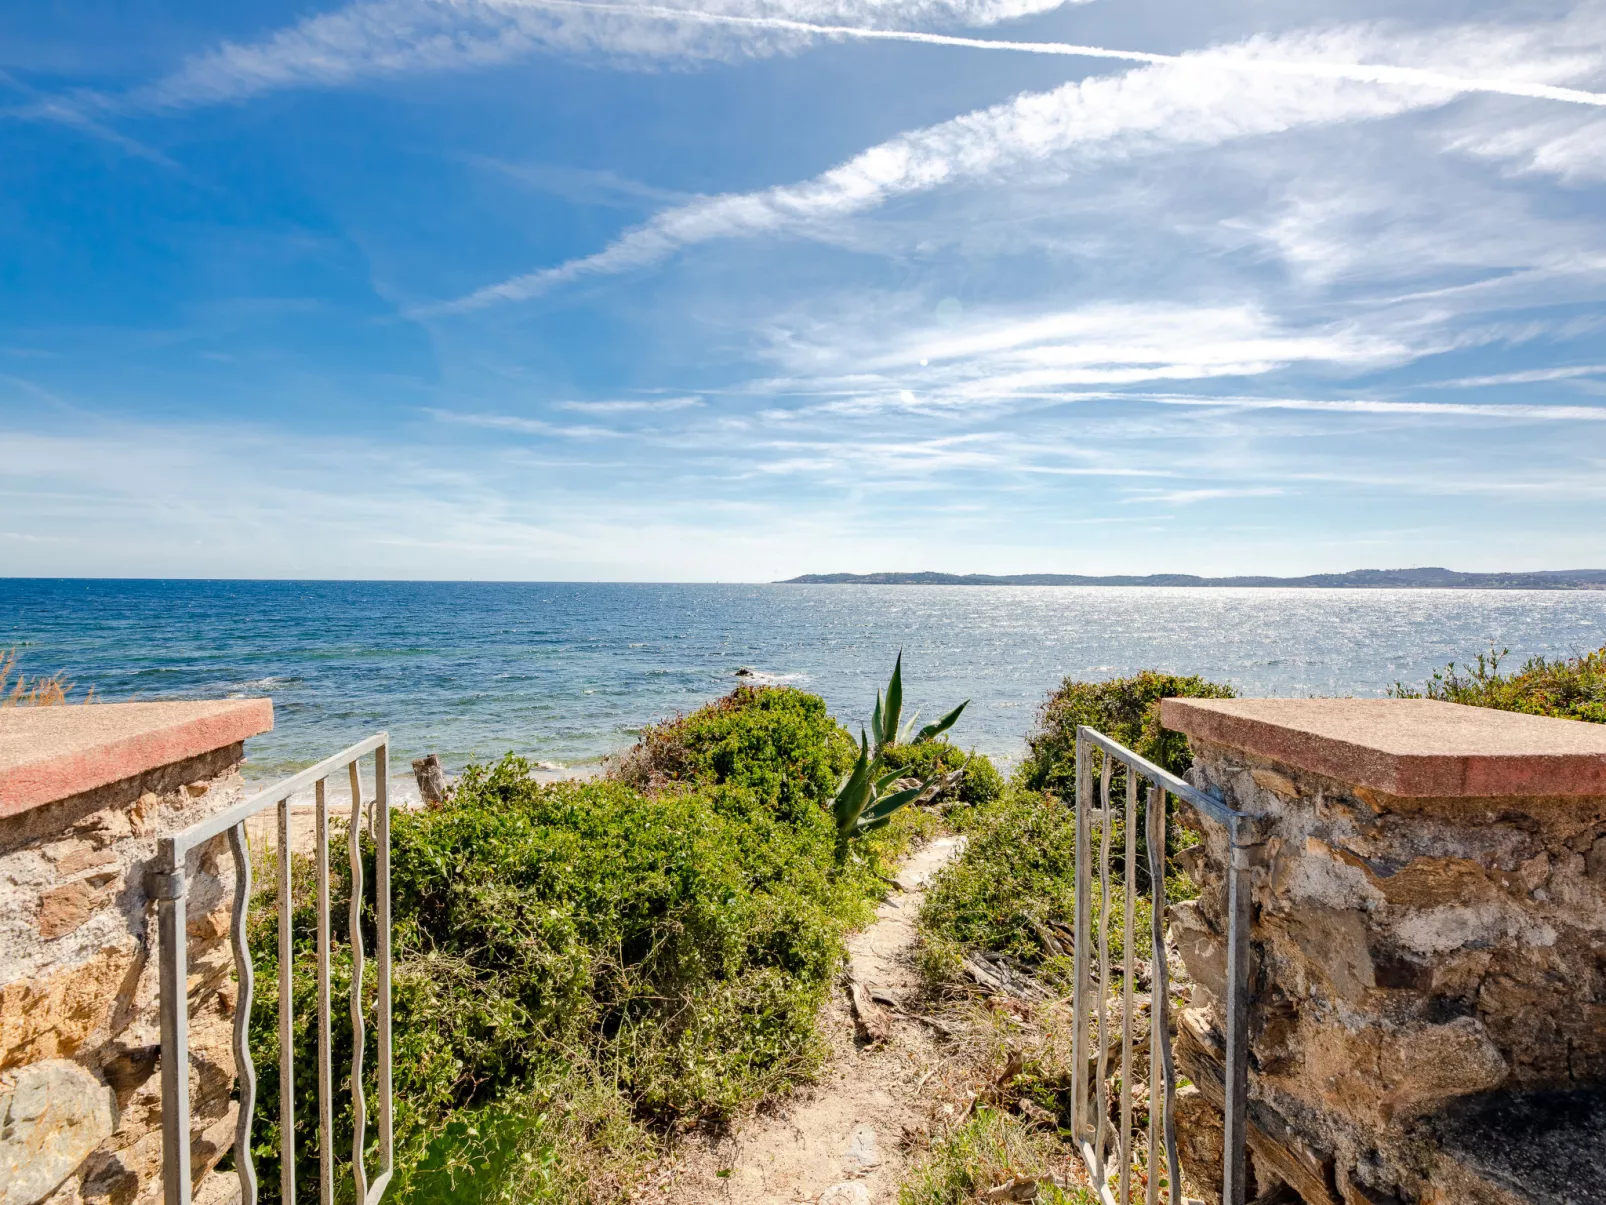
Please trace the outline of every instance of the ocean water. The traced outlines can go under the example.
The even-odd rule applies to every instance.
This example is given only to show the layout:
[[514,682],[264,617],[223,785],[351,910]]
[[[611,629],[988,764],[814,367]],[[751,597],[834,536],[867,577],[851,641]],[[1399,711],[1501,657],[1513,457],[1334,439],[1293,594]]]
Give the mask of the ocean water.
[[1606,592],[1128,588],[44,580],[0,579],[0,649],[16,646],[27,673],[63,671],[104,701],[268,695],[275,703],[276,727],[247,745],[249,775],[264,780],[304,766],[384,727],[404,779],[410,758],[436,751],[452,770],[511,751],[559,767],[583,767],[632,742],[642,725],[688,710],[733,688],[744,666],[760,681],[791,684],[821,694],[841,720],[860,725],[902,648],[908,704],[929,719],[970,698],[953,739],[1008,762],[1017,760],[1043,697],[1064,677],[1103,678],[1148,668],[1205,675],[1252,695],[1379,695],[1397,680],[1418,684],[1434,669],[1491,647],[1510,648],[1513,663],[1532,653],[1570,654],[1606,645]]

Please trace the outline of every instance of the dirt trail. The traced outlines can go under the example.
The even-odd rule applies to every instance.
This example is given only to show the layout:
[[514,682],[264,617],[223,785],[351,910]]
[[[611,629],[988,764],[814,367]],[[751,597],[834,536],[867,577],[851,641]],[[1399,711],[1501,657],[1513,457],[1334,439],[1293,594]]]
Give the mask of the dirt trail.
[[[725,1138],[688,1142],[644,1199],[673,1205],[792,1205],[803,1202],[837,1205],[893,1205],[905,1162],[903,1132],[922,1129],[929,1119],[921,1091],[935,1078],[942,1059],[928,1028],[912,1017],[890,1010],[894,1034],[886,1043],[872,1046],[856,1041],[854,1017],[846,992],[839,989],[820,1020],[834,1052],[818,1082],[745,1122]],[[848,938],[852,977],[877,993],[912,1002],[918,981],[910,956],[915,940],[914,920],[930,877],[957,853],[962,838],[944,837],[925,845],[904,863],[897,878],[904,890],[891,892],[872,925]]]

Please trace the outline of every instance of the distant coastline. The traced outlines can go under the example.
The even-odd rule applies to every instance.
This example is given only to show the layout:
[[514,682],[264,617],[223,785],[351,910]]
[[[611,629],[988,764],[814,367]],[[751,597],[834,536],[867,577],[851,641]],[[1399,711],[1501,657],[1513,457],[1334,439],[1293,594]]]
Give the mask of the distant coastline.
[[1293,577],[1255,576],[1207,577],[1185,574],[1113,575],[1024,574],[1004,575],[903,572],[805,574],[776,584],[946,585],[1205,587],[1278,587],[1419,589],[1606,590],[1606,569],[1472,573],[1434,567],[1400,569],[1367,569]]

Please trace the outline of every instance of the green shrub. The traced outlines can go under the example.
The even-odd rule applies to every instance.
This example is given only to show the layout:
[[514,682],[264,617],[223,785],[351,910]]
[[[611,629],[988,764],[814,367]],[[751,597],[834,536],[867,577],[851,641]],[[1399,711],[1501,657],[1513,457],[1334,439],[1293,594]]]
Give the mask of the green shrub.
[[[445,807],[392,814],[392,863],[397,1201],[463,1200],[580,1201],[612,1199],[594,1161],[629,1161],[651,1143],[641,1126],[726,1116],[813,1073],[824,1054],[814,1020],[844,959],[843,932],[868,918],[884,887],[877,873],[906,840],[907,823],[873,835],[855,862],[836,864],[834,824],[825,808],[847,739],[816,698],[789,691],[741,691],[669,726],[678,770],[649,794],[617,780],[539,784],[519,757],[466,771]],[[264,1201],[277,1201],[277,1003],[270,988],[258,993],[250,1023],[260,1079],[256,1136]],[[305,858],[295,859],[297,1066],[314,1067],[316,1000],[313,894]],[[338,1153],[350,1149],[350,962],[343,909],[335,909],[333,991]],[[259,984],[277,979],[277,925],[269,873],[250,935]],[[310,1100],[299,1105],[296,1126],[303,1184],[316,1175],[316,1111]],[[349,869],[336,857],[334,899],[348,897]],[[365,878],[371,896],[373,851],[367,848]],[[316,1078],[308,1074],[297,1089],[310,1095]],[[370,1026],[368,1068],[377,1058]]]
[[954,802],[968,808],[984,806],[995,800],[1004,789],[1005,779],[989,758],[982,754],[964,751],[944,739],[919,743],[891,745],[883,749],[882,760],[887,771],[900,770],[910,777],[924,780],[938,774],[963,769],[964,773],[959,785],[950,795]]
[[1075,792],[1075,738],[1078,725],[1091,726],[1166,770],[1180,774],[1192,763],[1184,736],[1161,728],[1159,700],[1169,697],[1231,698],[1236,694],[1230,686],[1210,682],[1199,676],[1181,676],[1146,670],[1128,678],[1088,683],[1067,678],[1041,707],[1036,728],[1027,738],[1029,753],[1017,772],[1020,782],[1029,789],[1052,792],[1069,799]]
[[1531,714],[1606,723],[1606,646],[1596,651],[1569,658],[1549,660],[1541,656],[1532,657],[1515,673],[1501,674],[1498,669],[1506,651],[1478,654],[1475,663],[1458,668],[1454,663],[1435,673],[1420,692],[1397,682],[1389,692],[1392,697],[1432,699]]
[[799,821],[827,804],[841,776],[852,766],[859,744],[828,713],[822,698],[789,688],[740,686],[729,695],[690,714],[643,730],[637,745],[612,764],[609,774],[643,790],[654,790],[674,783],[740,786],[781,815]]
[[1097,1197],[1091,1190],[1079,1188],[1061,1189],[1046,1181],[1047,1173],[1069,1174],[1079,1159],[1072,1146],[1061,1142],[1053,1132],[1029,1127],[1010,1114],[983,1106],[937,1141],[906,1177],[899,1193],[899,1205],[963,1205],[983,1199],[984,1194],[1019,1177],[1045,1177],[1033,1199],[1045,1205],[1096,1205]]

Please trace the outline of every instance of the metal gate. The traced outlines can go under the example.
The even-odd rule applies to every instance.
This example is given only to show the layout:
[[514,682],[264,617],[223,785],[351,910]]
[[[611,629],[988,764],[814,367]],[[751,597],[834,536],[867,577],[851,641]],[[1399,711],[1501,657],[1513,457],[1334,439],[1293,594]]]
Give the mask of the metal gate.
[[[383,1197],[393,1171],[391,1044],[390,823],[387,788],[388,734],[381,732],[257,794],[238,805],[159,842],[155,867],[147,879],[149,894],[158,901],[164,1205],[191,1205],[191,1179],[186,924],[187,855],[214,837],[227,833],[236,874],[230,932],[239,991],[234,1016],[233,1047],[239,1086],[239,1110],[233,1153],[243,1205],[256,1205],[258,1186],[249,1143],[256,1098],[256,1076],[247,1041],[255,984],[245,928],[253,885],[246,821],[277,804],[280,1072],[281,1194],[284,1205],[295,1202],[292,896],[290,795],[311,786],[315,795],[317,917],[319,1201],[324,1205],[333,1202],[333,1073],[331,1050],[329,815],[326,780],[346,769],[351,803],[346,840],[352,878],[349,936],[353,961],[350,1017],[354,1042],[350,1075],[354,1120],[351,1160],[356,1202],[372,1205]],[[364,1164],[367,1112],[363,1086],[365,1031],[362,984],[364,957],[360,903],[364,891],[360,841],[364,809],[359,761],[373,755],[374,796],[368,808],[375,851],[375,900],[377,984],[377,1136],[382,1169],[370,1185]]]
[[[1074,964],[1072,1132],[1094,1185],[1107,1205],[1131,1205],[1136,1139],[1134,1124],[1134,985],[1137,974],[1135,917],[1138,883],[1139,781],[1147,782],[1144,825],[1151,896],[1148,1109],[1146,1205],[1159,1205],[1159,1151],[1164,1150],[1169,1205],[1181,1205],[1181,1183],[1173,1114],[1177,1079],[1170,1036],[1169,983],[1165,943],[1166,797],[1175,796],[1225,828],[1230,848],[1225,1018],[1223,1197],[1224,1205],[1244,1205],[1246,1184],[1249,886],[1248,843],[1250,819],[1090,727],[1078,726],[1076,741],[1076,871]],[[1112,1122],[1108,1085],[1114,1033],[1108,995],[1112,981],[1109,955],[1112,845],[1117,820],[1124,820],[1123,959],[1119,1013],[1120,1089],[1119,1122]],[[1093,922],[1094,858],[1092,844],[1094,831],[1100,835],[1097,870],[1100,904],[1098,925]],[[1112,783],[1118,771],[1124,780],[1124,808],[1111,803]],[[1099,750],[1101,764],[1095,798],[1093,750]],[[1089,1053],[1096,1032],[1097,1054]],[[1096,951],[1096,987],[1092,962]]]

